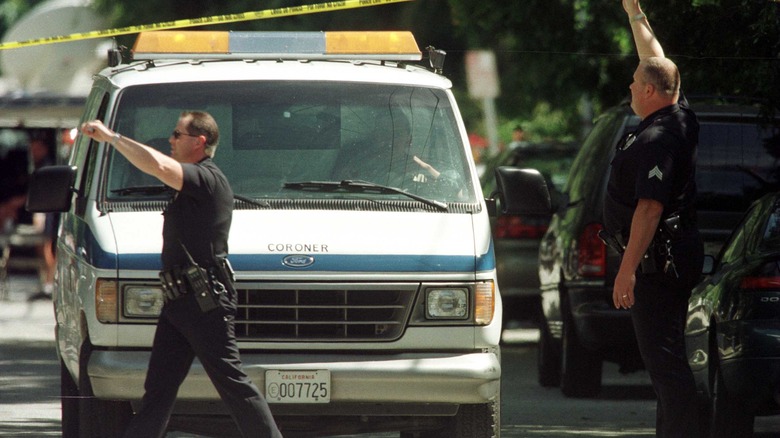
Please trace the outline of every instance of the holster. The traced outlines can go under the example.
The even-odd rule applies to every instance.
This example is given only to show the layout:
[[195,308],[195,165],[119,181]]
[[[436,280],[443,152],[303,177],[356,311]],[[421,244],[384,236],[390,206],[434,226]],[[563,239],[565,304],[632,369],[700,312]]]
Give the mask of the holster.
[[612,249],[618,253],[622,255],[625,250],[625,246],[621,244],[617,236],[612,235],[608,233],[603,229],[598,232],[598,236],[606,246]]
[[[640,265],[641,272],[646,274],[658,272],[658,268],[664,263],[659,258],[660,254],[658,250],[658,246],[656,240],[658,234],[657,232],[646,252],[643,256]],[[628,243],[621,234],[612,235],[603,230],[599,231],[598,236],[604,243],[608,247],[612,249],[622,256],[624,253]]]
[[640,263],[640,269],[643,274],[650,274],[659,272],[659,267],[663,266],[663,258],[659,250],[659,246],[657,242],[655,235],[649,246]]

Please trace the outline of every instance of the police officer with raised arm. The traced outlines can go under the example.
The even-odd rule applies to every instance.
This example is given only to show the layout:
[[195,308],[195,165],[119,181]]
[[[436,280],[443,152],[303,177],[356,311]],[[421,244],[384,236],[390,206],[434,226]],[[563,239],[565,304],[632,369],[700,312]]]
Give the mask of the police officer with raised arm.
[[686,358],[684,331],[688,299],[692,288],[699,279],[703,262],[703,247],[696,225],[694,202],[696,193],[695,178],[695,161],[699,130],[697,119],[684,98],[680,99],[680,75],[676,65],[667,58],[637,0],[621,0],[629,21],[640,60],[630,85],[632,110],[642,119],[639,127],[620,142],[612,163],[604,210],[604,224],[607,235],[619,243],[622,259],[614,284],[613,301],[615,307],[629,309],[643,361],[650,375],[657,398],[656,432],[658,437],[695,437],[699,434],[695,383]]
[[140,408],[125,431],[125,438],[151,438],[164,436],[174,405],[179,387],[187,375],[194,358],[198,358],[244,437],[281,437],[265,399],[243,371],[234,330],[237,296],[232,284],[232,273],[226,260],[228,252],[227,244],[233,209],[233,193],[225,176],[212,160],[219,138],[218,126],[212,116],[204,112],[190,111],[182,113],[169,140],[171,147],[171,157],[110,130],[97,120],[82,124],[81,132],[98,141],[109,143],[140,170],[157,178],[176,192],[164,213],[162,260],[163,270],[160,274],[166,299],[157,326],[145,383],[145,391]]

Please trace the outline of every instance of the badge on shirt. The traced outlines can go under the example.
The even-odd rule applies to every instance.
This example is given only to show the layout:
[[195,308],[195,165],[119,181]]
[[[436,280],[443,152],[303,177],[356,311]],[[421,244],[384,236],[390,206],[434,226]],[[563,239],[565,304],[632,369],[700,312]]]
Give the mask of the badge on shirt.
[[635,141],[636,140],[636,136],[632,133],[626,137],[624,142],[623,143],[623,144],[618,146],[618,150],[624,151],[630,147]]
[[658,178],[659,182],[663,180],[663,174],[662,172],[657,165],[652,169],[650,170],[648,175],[648,179],[652,179],[654,177]]

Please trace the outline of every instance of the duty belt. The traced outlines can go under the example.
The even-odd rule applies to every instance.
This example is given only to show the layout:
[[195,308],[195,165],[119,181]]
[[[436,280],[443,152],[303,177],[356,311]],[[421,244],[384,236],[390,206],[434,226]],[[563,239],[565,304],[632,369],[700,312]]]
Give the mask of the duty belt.
[[[160,271],[159,276],[166,301],[172,301],[177,299],[186,294],[191,293],[192,282],[188,280],[187,271],[192,266],[176,266],[171,269]],[[228,260],[221,257],[218,261],[219,265],[209,267],[205,269],[208,285],[206,286],[217,294],[226,292],[226,284],[229,285],[235,281],[235,274]]]
[[175,267],[169,270],[160,271],[159,276],[164,293],[166,301],[173,301],[188,293],[188,285],[185,283],[183,273],[183,268],[179,267]]

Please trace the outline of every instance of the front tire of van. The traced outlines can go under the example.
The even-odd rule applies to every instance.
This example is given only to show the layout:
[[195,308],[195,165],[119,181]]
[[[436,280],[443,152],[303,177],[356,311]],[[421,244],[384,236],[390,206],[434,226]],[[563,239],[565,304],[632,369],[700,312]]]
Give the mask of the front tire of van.
[[493,401],[485,404],[464,405],[460,405],[456,415],[448,419],[448,423],[442,429],[412,432],[401,432],[401,438],[500,438],[500,396]]
[[63,438],[80,438],[79,419],[79,393],[78,388],[69,371],[62,360],[60,360],[61,376],[61,429]]
[[467,405],[461,405],[456,415],[442,432],[439,436],[453,438],[499,438],[498,409],[500,401],[495,401],[487,404]]
[[[86,368],[87,359],[91,350],[91,345],[87,339],[82,346],[82,353],[80,357],[80,366],[78,392],[78,410],[77,414],[79,438],[114,438],[122,436],[125,428],[133,415],[132,407],[128,401],[103,400],[96,398],[93,392]],[[63,438],[65,437],[63,428]],[[63,417],[65,414],[63,409]]]

